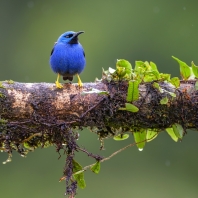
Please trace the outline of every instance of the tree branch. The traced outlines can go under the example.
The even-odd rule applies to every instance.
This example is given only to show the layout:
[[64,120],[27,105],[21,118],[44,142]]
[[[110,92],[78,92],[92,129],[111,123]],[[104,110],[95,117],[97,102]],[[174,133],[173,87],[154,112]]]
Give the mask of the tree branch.
[[[11,84],[4,82],[0,89],[0,111],[1,125],[6,125],[8,131],[13,133],[17,130],[27,130],[31,133],[38,133],[38,127],[40,132],[46,131],[50,126],[51,130],[64,123],[73,127],[90,127],[96,130],[108,131],[114,135],[115,131],[111,131],[110,127],[117,129],[121,128],[126,129],[133,127],[153,128],[162,130],[170,126],[174,123],[182,123],[187,128],[197,128],[196,113],[197,92],[194,87],[195,81],[181,82],[180,88],[176,89],[169,84],[161,83],[161,87],[167,91],[176,93],[176,98],[172,98],[167,92],[161,94],[157,89],[153,88],[152,83],[143,84],[139,86],[140,96],[138,101],[132,102],[140,109],[138,113],[133,113],[126,111],[119,111],[120,108],[125,106],[128,82],[117,82],[86,83],[82,89],[79,89],[77,85],[73,84],[65,84],[63,89],[59,89],[55,88],[54,84],[40,83],[19,83],[15,82]],[[161,105],[159,100],[167,96],[171,100],[165,105]]]
[[[198,100],[198,92],[195,88],[195,81],[180,81],[180,87],[176,89],[172,84],[163,82],[158,82],[161,89],[157,89],[153,82],[147,83],[143,83],[139,85],[139,99],[130,103],[139,108],[139,112],[131,112],[125,108],[128,89],[128,81],[108,82],[104,79],[102,82],[94,83],[85,83],[83,88],[79,88],[77,84],[64,84],[63,89],[57,89],[54,84],[40,83],[20,83],[7,81],[0,83],[0,149],[8,154],[8,158],[4,163],[11,161],[12,151],[15,150],[23,156],[32,150],[38,147],[47,147],[54,144],[58,153],[62,148],[67,155],[63,178],[66,178],[66,194],[70,196],[75,195],[77,187],[77,181],[79,186],[84,187],[83,173],[76,177],[72,174],[77,171],[81,171],[83,168],[74,161],[75,152],[78,151],[84,152],[97,161],[103,161],[107,160],[123,150],[135,144],[131,144],[113,154],[108,159],[88,152],[85,148],[80,148],[76,142],[79,136],[75,129],[81,130],[84,127],[88,128],[99,136],[101,143],[101,148],[103,148],[103,139],[116,136],[120,134],[121,136],[126,132],[139,132],[143,129],[152,129],[159,132],[176,123],[180,124],[184,130],[192,128],[198,128],[198,115],[197,117],[198,108],[197,104]],[[166,103],[160,102],[166,97]],[[88,169],[91,165],[84,168]]]

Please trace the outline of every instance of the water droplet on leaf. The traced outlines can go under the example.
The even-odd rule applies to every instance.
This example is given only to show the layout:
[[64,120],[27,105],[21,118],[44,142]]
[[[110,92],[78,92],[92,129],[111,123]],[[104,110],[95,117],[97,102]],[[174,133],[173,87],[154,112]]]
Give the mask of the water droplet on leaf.
[[139,151],[143,151],[143,148],[138,148]]

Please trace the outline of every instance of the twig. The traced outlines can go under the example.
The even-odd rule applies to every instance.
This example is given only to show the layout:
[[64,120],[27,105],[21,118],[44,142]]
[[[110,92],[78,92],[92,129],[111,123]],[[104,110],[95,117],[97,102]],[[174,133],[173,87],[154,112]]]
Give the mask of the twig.
[[41,137],[39,136],[42,136],[42,133],[36,133],[27,138],[22,141],[22,143],[30,141],[33,137],[37,136]]
[[[140,142],[135,143],[137,142],[135,142],[124,147],[115,152],[108,157],[104,158],[100,160],[97,160],[101,162],[101,163],[110,159],[119,153],[127,149],[128,148],[136,145],[143,142],[147,142],[149,140],[153,139],[157,134],[154,135],[154,136],[148,139],[146,139]],[[86,171],[88,169],[92,167],[95,163],[84,167],[80,172]],[[85,150],[81,148],[77,148],[80,150],[88,154],[89,157],[90,155],[90,153],[89,153]],[[60,182],[66,179],[66,176],[64,176],[60,178],[59,181]],[[91,154],[92,157],[95,155]]]
[[[100,161],[101,162],[102,162],[106,161],[110,159],[119,153],[130,147],[134,146],[138,143],[133,143],[126,146],[127,147],[122,148],[119,150],[115,152],[108,157],[105,158]],[[87,170],[87,169],[92,167],[95,163],[84,167],[83,170]],[[141,143],[140,141],[139,143]]]
[[78,147],[78,151],[79,150],[85,153],[90,157],[94,158],[95,160],[100,161],[103,159],[104,159],[104,158],[98,155],[97,155],[90,153],[86,150],[82,148]]
[[89,112],[100,104],[105,98],[106,97],[102,97],[102,99],[96,104],[90,108],[80,116],[81,119]]
[[[136,145],[143,142],[146,142],[154,138],[157,134],[154,135],[154,136],[148,139],[144,140],[140,142],[135,143],[135,142],[124,147],[115,152],[108,157],[104,158],[101,160],[99,161],[102,162],[106,161],[110,159],[119,153],[127,149],[128,148]],[[92,167],[95,163],[84,167],[83,169],[84,171],[87,170],[87,169]]]

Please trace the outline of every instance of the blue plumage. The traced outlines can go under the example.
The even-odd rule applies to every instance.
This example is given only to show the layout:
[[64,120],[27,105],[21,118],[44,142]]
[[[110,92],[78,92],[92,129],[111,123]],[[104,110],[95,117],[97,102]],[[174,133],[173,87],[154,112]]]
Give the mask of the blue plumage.
[[79,75],[83,70],[85,66],[86,63],[84,51],[82,46],[78,41],[78,35],[84,32],[81,31],[79,32],[68,31],[63,34],[59,37],[52,50],[50,58],[50,64],[53,71],[58,74],[58,77],[56,83],[57,88],[61,88],[63,87],[59,82],[59,76],[61,75],[63,76],[63,80],[68,80],[72,81],[74,75],[77,75],[78,79],[78,83],[80,87],[83,86],[83,85],[80,79]]

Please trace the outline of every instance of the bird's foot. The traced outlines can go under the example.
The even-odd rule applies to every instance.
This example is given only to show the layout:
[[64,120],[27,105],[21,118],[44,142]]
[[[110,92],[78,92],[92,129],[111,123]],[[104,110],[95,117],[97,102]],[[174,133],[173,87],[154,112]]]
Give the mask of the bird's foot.
[[80,81],[78,81],[78,85],[79,87],[83,87],[83,83]]
[[56,87],[60,89],[64,87],[57,81],[55,81]]
[[83,87],[83,84],[78,74],[77,75],[78,81],[78,85],[79,87]]

